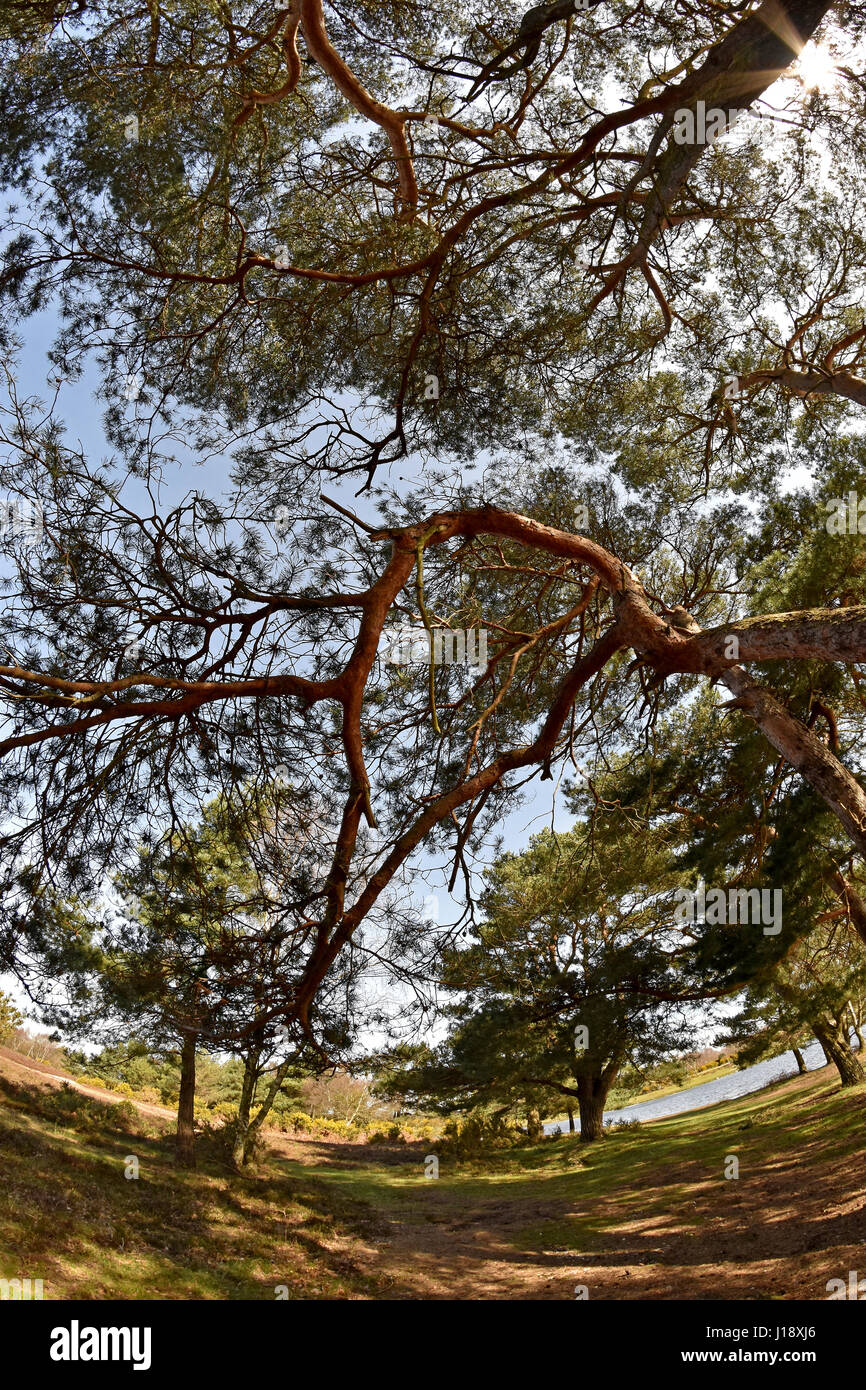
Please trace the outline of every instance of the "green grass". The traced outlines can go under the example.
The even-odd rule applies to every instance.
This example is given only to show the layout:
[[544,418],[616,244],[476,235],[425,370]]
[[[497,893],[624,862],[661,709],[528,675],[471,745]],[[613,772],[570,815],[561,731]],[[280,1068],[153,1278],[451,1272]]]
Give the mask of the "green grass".
[[[458,1209],[509,1202],[533,1206],[543,1201],[592,1210],[591,1217],[569,1210],[553,1221],[529,1222],[509,1236],[517,1249],[591,1249],[600,1231],[612,1230],[638,1213],[645,1217],[676,1212],[679,1220],[701,1224],[702,1217],[689,1217],[682,1203],[712,1185],[723,1193],[730,1185],[723,1173],[726,1154],[738,1156],[744,1178],[766,1166],[799,1164],[807,1153],[809,1163],[831,1165],[866,1146],[866,1120],[863,1086],[842,1091],[834,1074],[826,1070],[800,1090],[785,1091],[785,1081],[745,1097],[663,1119],[635,1129],[611,1131],[595,1145],[582,1146],[577,1137],[560,1136],[536,1146],[505,1151],[476,1161],[453,1161],[441,1154],[439,1180],[424,1179],[422,1149],[402,1167],[372,1161],[360,1167],[323,1165],[314,1171],[345,1197],[372,1204],[396,1221],[441,1220]],[[284,1160],[284,1169],[297,1172],[301,1166]]]
[[[755,1176],[760,1180],[765,1221],[797,1222],[799,1184],[808,1178],[831,1188],[842,1161],[866,1148],[865,1087],[842,1090],[828,1069],[754,1094],[628,1130],[613,1130],[594,1146],[567,1135],[469,1160],[450,1158],[446,1148],[430,1140],[390,1150],[316,1142],[279,1146],[248,1179],[227,1172],[215,1139],[199,1141],[200,1167],[192,1174],[174,1170],[167,1123],[74,1092],[14,1085],[0,1073],[0,1276],[43,1279],[46,1298],[273,1299],[280,1284],[296,1299],[391,1297],[412,1279],[411,1252],[436,1225],[495,1227],[499,1248],[512,1248],[516,1267],[527,1252],[589,1255],[597,1249],[601,1265],[610,1264],[617,1233],[639,1221],[701,1232]],[[402,1232],[404,1262],[395,1272],[383,1255],[388,1237]],[[740,1158],[741,1181],[726,1182],[722,1168],[729,1153]],[[438,1150],[440,1178],[424,1178],[424,1158]],[[124,1178],[124,1163],[132,1153],[140,1159],[139,1181]],[[450,1237],[444,1232],[443,1279],[447,1276]],[[847,1201],[852,1194],[843,1185],[833,1195]]]
[[[41,1278],[48,1299],[274,1299],[276,1285],[287,1285],[290,1298],[346,1298],[375,1296],[376,1286],[356,1268],[347,1250],[370,1226],[370,1211],[328,1189],[307,1173],[290,1181],[268,1168],[247,1180],[226,1171],[215,1142],[199,1141],[199,1169],[186,1174],[172,1168],[172,1138],[160,1124],[70,1091],[46,1091],[14,1085],[0,1076],[0,1276]],[[123,1172],[129,1155],[139,1157],[140,1178],[127,1180]]]

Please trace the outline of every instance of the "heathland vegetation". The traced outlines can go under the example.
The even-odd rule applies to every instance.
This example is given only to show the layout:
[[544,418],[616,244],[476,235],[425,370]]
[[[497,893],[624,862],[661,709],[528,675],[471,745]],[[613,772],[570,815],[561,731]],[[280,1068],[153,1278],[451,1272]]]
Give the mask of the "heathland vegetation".
[[[405,1295],[562,1292],[559,1276],[608,1296],[703,1296],[715,1275],[755,1297],[799,1297],[854,1259],[836,1216],[852,1210],[866,1025],[866,297],[865,6],[845,0],[478,0],[5,0],[0,10],[0,1000],[3,1053],[3,1277],[43,1276],[61,1294],[186,1297]],[[613,1107],[789,1051],[801,1072],[776,1092],[614,1133],[604,1120]],[[378,1220],[385,1234],[378,1266],[358,1232]],[[460,1238],[460,1207],[488,1259]],[[808,1073],[804,1054],[818,1042],[827,1067]],[[696,1226],[707,1272],[684,1251]]]

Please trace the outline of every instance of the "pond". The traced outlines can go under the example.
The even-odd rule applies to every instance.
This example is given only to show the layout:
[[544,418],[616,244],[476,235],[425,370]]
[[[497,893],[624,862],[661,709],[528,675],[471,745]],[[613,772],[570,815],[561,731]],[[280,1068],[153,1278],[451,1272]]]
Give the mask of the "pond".
[[[706,1082],[658,1099],[635,1103],[623,1108],[605,1112],[605,1124],[611,1124],[619,1120],[648,1120],[670,1116],[746,1095],[761,1089],[769,1083],[796,1074],[798,1069],[792,1052],[787,1052],[748,1068]],[[818,1069],[826,1064],[823,1052],[819,1044],[815,1042],[801,1050],[808,1070]],[[552,1121],[544,1125],[545,1133],[567,1132],[567,1121]],[[579,1123],[575,1114],[575,1124],[579,1129]]]

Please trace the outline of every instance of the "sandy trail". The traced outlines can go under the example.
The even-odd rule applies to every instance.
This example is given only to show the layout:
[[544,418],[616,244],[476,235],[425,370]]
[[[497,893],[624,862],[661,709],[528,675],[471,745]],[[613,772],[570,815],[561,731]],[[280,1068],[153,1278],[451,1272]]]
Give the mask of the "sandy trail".
[[[668,1168],[654,1179],[652,1212],[627,1218],[618,1199],[589,1199],[581,1193],[579,1172],[575,1173],[574,1194],[545,1201],[503,1197],[470,1201],[454,1190],[426,1191],[416,1207],[383,1214],[381,1235],[355,1258],[391,1287],[396,1299],[576,1299],[578,1286],[585,1286],[590,1299],[640,1300],[827,1299],[827,1281],[863,1267],[866,1225],[862,1153],[832,1160],[816,1143],[808,1143],[756,1164],[739,1183],[711,1181],[701,1164],[685,1162]],[[357,1146],[291,1141],[280,1135],[287,1156],[311,1165],[327,1181],[327,1167],[369,1161]],[[590,1249],[545,1247],[544,1224],[573,1220],[575,1231],[592,1225]],[[792,1078],[773,1093],[807,1091],[816,1077]],[[394,1149],[388,1162],[418,1162]],[[863,1094],[851,1093],[851,1105],[863,1107]],[[671,1192],[662,1214],[657,1209],[667,1187]],[[527,1229],[541,1236],[528,1248]]]
[[[375,1209],[374,1232],[336,1242],[354,1264],[387,1290],[386,1297],[399,1300],[574,1300],[577,1288],[585,1285],[590,1299],[827,1299],[826,1281],[862,1267],[866,1235],[866,1201],[862,1178],[863,1154],[834,1161],[808,1143],[758,1164],[745,1181],[718,1186],[697,1163],[684,1162],[655,1177],[653,1207],[668,1186],[672,1193],[664,1211],[625,1217],[621,1203],[611,1199],[590,1201],[581,1193],[580,1172],[575,1172],[574,1193],[546,1200],[500,1195],[479,1200],[454,1189],[425,1187],[416,1204]],[[268,1137],[275,1152],[300,1163],[327,1184],[329,1168],[418,1165],[418,1155],[401,1147],[371,1151],[365,1145],[296,1138],[269,1130]],[[103,1102],[119,1104],[124,1098],[82,1083],[2,1047],[0,1055],[29,1081],[69,1085]],[[544,1224],[592,1223],[592,1249],[544,1248]],[[137,1111],[174,1121],[173,1109],[132,1099]],[[775,1092],[807,1090],[816,1075],[792,1078]],[[526,1241],[526,1231],[540,1228],[538,1241]],[[852,1095],[852,1104],[863,1105],[862,1096]]]
[[107,1090],[82,1084],[69,1074],[56,1072],[45,1064],[34,1059],[25,1057],[5,1047],[0,1046],[0,1055],[10,1066],[14,1074],[15,1070],[30,1074],[27,1079],[32,1084],[33,1075],[45,1081],[69,1085],[83,1094],[111,1104],[119,1104],[126,1100],[143,1114],[174,1120],[177,1116],[174,1109],[125,1097]]

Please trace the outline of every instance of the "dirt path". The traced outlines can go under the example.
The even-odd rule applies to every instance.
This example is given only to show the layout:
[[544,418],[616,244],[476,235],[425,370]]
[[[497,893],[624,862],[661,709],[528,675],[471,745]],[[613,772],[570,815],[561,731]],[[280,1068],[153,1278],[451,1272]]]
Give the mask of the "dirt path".
[[[414,1147],[378,1148],[268,1133],[272,1149],[328,1184],[329,1175],[356,1171],[375,1218],[371,1229],[335,1239],[335,1249],[396,1300],[574,1300],[577,1286],[587,1286],[589,1299],[827,1299],[826,1282],[858,1269],[865,1276],[866,1214],[862,1151],[839,1158],[832,1150],[832,1125],[808,1132],[805,1125],[821,1116],[813,1091],[818,1073],[791,1079],[774,1091],[774,1100],[787,1095],[797,1108],[798,1143],[750,1162],[742,1182],[721,1182],[682,1145],[681,1159],[651,1173],[645,1193],[636,1196],[624,1174],[623,1186],[592,1197],[580,1171],[559,1170],[551,1186],[542,1173],[478,1185],[467,1172],[456,1182],[414,1184],[422,1157]],[[2,1048],[5,1065],[44,1085],[68,1084],[103,1102],[117,1104],[123,1099]],[[172,1121],[175,1113],[167,1107],[131,1100],[137,1111]],[[864,1108],[862,1090],[843,1098],[848,1114]],[[804,1129],[799,1142],[800,1110]]]
[[[862,1152],[838,1159],[827,1149],[826,1135],[751,1165],[740,1182],[708,1177],[706,1163],[683,1161],[655,1175],[643,1211],[640,1197],[626,1207],[622,1190],[602,1199],[587,1197],[576,1171],[572,1193],[549,1198],[507,1197],[509,1181],[497,1186],[498,1196],[479,1200],[456,1188],[420,1188],[417,1203],[383,1204],[381,1235],[354,1257],[390,1285],[394,1299],[473,1299],[574,1300],[578,1286],[586,1286],[589,1299],[827,1299],[827,1281],[857,1269],[865,1276],[866,1210]],[[311,1166],[326,1182],[328,1169],[372,1162],[365,1148],[281,1139],[286,1156]],[[802,1094],[803,1116],[814,1118],[814,1074],[785,1083],[773,1096]],[[387,1161],[418,1166],[418,1157],[393,1149]],[[851,1107],[863,1110],[863,1093],[854,1091],[847,1097]],[[592,1231],[583,1243],[578,1233]]]
[[[409,1202],[397,1213],[376,1206],[377,1226],[374,1237],[353,1245],[352,1254],[355,1264],[389,1289],[388,1298],[414,1300],[532,1299],[571,1296],[566,1282],[577,1267],[573,1258],[535,1251],[520,1251],[507,1239],[529,1223],[561,1216],[563,1202],[531,1203],[496,1199],[468,1202],[458,1193],[424,1188],[415,1208]],[[406,1148],[378,1148],[372,1156],[366,1145],[294,1139],[281,1134],[272,1136],[272,1145],[278,1153],[306,1167],[327,1183],[329,1167],[366,1169],[371,1163],[392,1167],[399,1178],[401,1169],[418,1170],[419,1156]]]
[[43,1081],[69,1085],[83,1094],[111,1104],[119,1104],[127,1100],[142,1114],[175,1120],[176,1110],[159,1105],[139,1101],[103,1089],[82,1084],[69,1074],[55,1072],[45,1064],[31,1058],[27,1058],[5,1047],[0,1047],[0,1055],[13,1071],[29,1073],[31,1082],[34,1075]]

